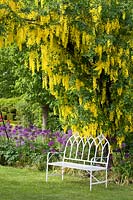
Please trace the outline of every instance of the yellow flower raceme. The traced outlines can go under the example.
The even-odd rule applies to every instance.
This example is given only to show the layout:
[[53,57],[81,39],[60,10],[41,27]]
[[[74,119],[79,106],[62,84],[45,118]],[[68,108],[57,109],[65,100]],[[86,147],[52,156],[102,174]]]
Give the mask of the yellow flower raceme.
[[79,104],[82,105],[83,101],[82,97],[79,97]]
[[111,55],[110,61],[112,66],[114,66],[115,62],[114,56],[113,58]]
[[46,74],[44,77],[43,75],[42,83],[42,87],[46,89],[48,89],[48,79]]
[[102,56],[103,49],[102,45],[99,44],[95,49],[95,51],[99,56],[99,60],[101,60]]
[[94,75],[93,77],[93,89],[95,90],[97,87],[97,79]]
[[90,110],[91,114],[92,112],[95,118],[96,117],[98,116],[97,111],[97,107],[95,103],[90,102],[86,102],[83,107],[84,107],[85,110]]
[[126,115],[127,120],[132,124],[133,123],[132,119],[132,115],[131,114],[127,114],[129,115]]
[[35,71],[35,52],[33,50],[31,53],[30,51],[29,60],[29,65],[33,75]]
[[17,8],[17,3],[16,3],[12,0],[10,0],[8,3],[9,7],[14,11],[16,11],[18,7]]
[[109,34],[111,31],[112,25],[109,20],[109,18],[105,26],[106,33]]
[[109,117],[110,121],[113,121],[114,117],[114,111],[112,111],[109,113]]
[[117,137],[117,143],[119,146],[120,148],[122,144],[122,143],[125,139],[125,137],[123,136],[121,137]]
[[43,8],[44,4],[44,0],[40,0],[41,4],[41,8]]
[[117,88],[117,92],[120,97],[121,95],[123,90],[121,86],[120,88]]
[[62,79],[62,83],[65,88],[65,90],[68,90],[69,88],[69,76],[67,75],[65,76],[63,76]]
[[82,128],[82,135],[88,137],[86,136],[90,136],[90,135],[95,137],[96,135],[97,130],[98,126],[98,124],[96,123],[91,123],[87,125]]
[[84,86],[84,83],[78,79],[76,79],[75,84],[77,90],[79,91],[82,86]]
[[117,119],[120,120],[122,113],[120,109],[119,108],[118,106],[116,109],[116,111]]
[[0,38],[0,48],[2,48],[4,44],[3,38],[1,36]]
[[77,48],[80,49],[80,32],[77,30],[75,30],[75,40]]
[[95,70],[98,71],[98,75],[100,75],[101,74],[103,69],[104,69],[105,63],[103,61],[99,60],[96,64],[96,66]]
[[82,44],[85,45],[86,43],[86,33],[87,32],[83,31],[82,36]]
[[78,133],[79,131],[79,127],[76,125],[73,125],[71,126],[72,130],[73,133]]
[[9,13],[6,9],[2,8],[4,9],[0,9],[0,19],[3,18],[4,14],[5,16],[9,14]]
[[127,124],[125,127],[125,131],[128,132],[129,130],[129,126]]
[[126,17],[126,12],[124,11],[123,10],[122,17],[124,21]]
[[61,32],[61,30],[59,29],[61,29],[60,25],[57,25],[55,29],[56,35],[56,37],[59,37]]
[[101,104],[104,104],[106,100],[106,88],[104,88],[103,87],[102,92]]
[[68,119],[71,117],[72,112],[73,108],[71,106],[67,105],[60,105],[59,110],[59,114],[61,118],[65,123],[66,124]]

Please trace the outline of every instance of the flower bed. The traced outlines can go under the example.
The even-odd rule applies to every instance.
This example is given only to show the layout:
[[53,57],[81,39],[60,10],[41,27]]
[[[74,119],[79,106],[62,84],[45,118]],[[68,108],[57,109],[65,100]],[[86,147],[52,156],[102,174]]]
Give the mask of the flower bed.
[[61,151],[63,148],[66,142],[67,138],[71,136],[72,133],[70,129],[66,134],[62,132],[55,132],[53,133],[49,130],[43,130],[31,125],[30,127],[26,128],[25,128],[21,126],[13,126],[9,123],[8,123],[4,126],[0,125],[0,164],[4,165],[23,166],[28,165],[32,165],[36,166],[40,169],[44,168],[45,166],[46,156],[48,151],[54,152],[55,151]]
[[[23,167],[27,166],[31,167],[35,167],[40,170],[45,169],[46,165],[46,160],[47,152],[51,151],[52,152],[58,151],[62,151],[65,145],[68,138],[72,135],[72,131],[70,129],[67,133],[56,131],[58,132],[52,132],[49,130],[43,130],[34,126],[27,127],[27,128],[18,125],[13,127],[10,123],[6,123],[6,125],[0,125],[0,165],[7,165]],[[111,137],[109,140],[113,147],[112,154],[110,158],[110,179],[116,183],[121,184],[125,184],[132,183],[133,177],[133,170],[132,159],[133,151],[132,138],[128,137],[122,144],[120,148],[115,148],[118,146],[114,138],[112,141]]]

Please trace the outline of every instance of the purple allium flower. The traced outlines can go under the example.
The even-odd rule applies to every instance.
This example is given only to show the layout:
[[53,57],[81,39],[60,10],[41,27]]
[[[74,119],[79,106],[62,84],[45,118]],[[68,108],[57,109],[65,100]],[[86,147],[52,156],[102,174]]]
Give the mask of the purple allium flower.
[[14,134],[16,134],[17,130],[15,129],[13,129],[12,132]]
[[129,158],[130,154],[129,153],[125,153],[125,158]]
[[35,137],[33,135],[31,138],[30,136],[30,140],[34,141],[35,139]]
[[23,128],[22,126],[18,126],[18,128],[19,130]]
[[56,132],[55,135],[57,137],[61,136],[60,135],[60,132]]
[[53,148],[49,151],[52,153],[56,152],[57,150]]
[[54,145],[54,141],[50,140],[52,141],[49,141],[48,146],[53,146]]
[[60,136],[59,138],[58,136],[57,141],[62,144],[63,142],[63,140]]
[[115,149],[115,152],[121,152],[121,150],[122,149],[119,148]]
[[2,126],[1,129],[1,131],[5,131],[6,129],[6,127]]
[[72,136],[72,130],[68,130],[68,135],[69,137]]
[[123,142],[121,146],[123,148],[125,148],[126,147],[126,143]]
[[0,134],[0,136],[4,137],[3,136],[5,137],[6,136],[5,132],[1,131]]
[[42,136],[46,136],[47,135],[47,131],[43,130],[41,133]]
[[20,141],[20,145],[22,146],[26,144],[25,143],[24,141]]

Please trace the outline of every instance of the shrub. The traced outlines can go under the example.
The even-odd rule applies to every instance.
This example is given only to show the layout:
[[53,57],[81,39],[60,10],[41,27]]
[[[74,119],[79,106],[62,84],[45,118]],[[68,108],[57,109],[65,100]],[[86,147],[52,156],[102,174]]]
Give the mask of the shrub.
[[133,166],[132,162],[133,156],[133,147],[131,141],[132,140],[124,140],[126,141],[122,143],[121,146],[114,150],[112,156],[112,165],[111,169],[112,169],[113,180],[118,184],[128,184],[133,182]]

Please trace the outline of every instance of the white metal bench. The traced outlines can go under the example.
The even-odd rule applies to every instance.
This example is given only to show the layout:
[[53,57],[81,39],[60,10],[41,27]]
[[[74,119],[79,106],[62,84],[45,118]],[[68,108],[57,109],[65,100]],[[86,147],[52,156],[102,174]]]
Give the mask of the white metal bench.
[[[106,188],[107,186],[107,172],[109,159],[110,151],[110,145],[108,141],[104,136],[105,135],[100,135],[94,138],[95,137],[82,137],[78,134],[74,134],[76,135],[73,135],[67,140],[64,151],[62,153],[57,152],[51,153],[50,151],[47,155],[46,179],[46,183],[48,180],[48,176],[52,175],[56,175],[54,174],[48,174],[49,166],[56,166],[61,167],[61,171],[62,179],[63,181],[64,168],[69,168],[83,170],[88,171],[86,172],[90,174],[90,192],[92,189],[92,185],[95,184],[105,183]],[[97,178],[97,173],[95,172],[102,171],[105,173],[99,173],[102,174],[102,178],[101,175],[99,181],[99,174]],[[57,158],[61,158],[59,160],[59,162]]]

